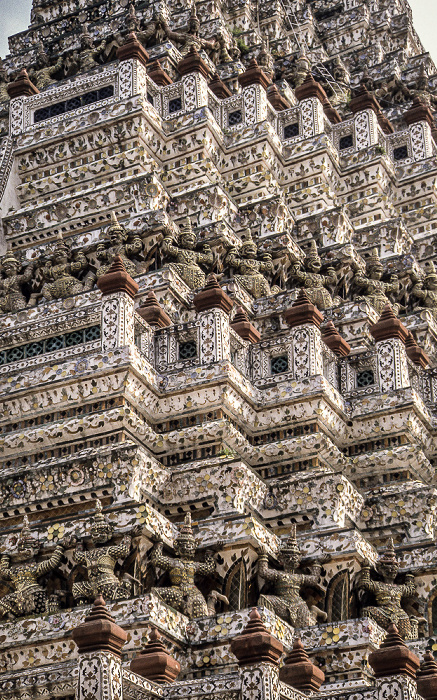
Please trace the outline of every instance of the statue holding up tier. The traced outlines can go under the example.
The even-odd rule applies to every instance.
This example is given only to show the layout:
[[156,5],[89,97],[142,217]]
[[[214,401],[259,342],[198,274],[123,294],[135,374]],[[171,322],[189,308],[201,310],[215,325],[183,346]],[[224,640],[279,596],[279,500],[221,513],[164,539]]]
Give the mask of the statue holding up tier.
[[208,604],[201,592],[193,582],[196,575],[208,576],[215,572],[215,562],[211,551],[206,550],[204,562],[195,562],[196,544],[191,525],[191,516],[188,512],[180,529],[180,533],[174,542],[174,547],[176,558],[166,556],[162,554],[163,543],[159,542],[154,545],[151,556],[151,560],[154,566],[165,570],[169,572],[171,583],[171,587],[153,588],[152,591],[164,602],[191,619],[212,614],[211,600],[218,598],[228,604],[227,598],[215,591],[209,597]]
[[132,535],[125,535],[118,545],[110,545],[106,544],[112,539],[114,532],[113,527],[106,520],[102,512],[102,505],[99,499],[96,499],[96,514],[92,520],[90,530],[93,547],[85,551],[82,543],[77,542],[74,554],[75,562],[85,567],[87,574],[87,580],[82,582],[74,582],[72,588],[73,597],[80,604],[94,600],[100,594],[107,600],[115,600],[129,597],[131,590],[131,581],[122,581],[113,573],[118,559],[126,559],[131,550]]
[[79,54],[80,71],[88,71],[100,65],[96,59],[97,59],[104,50],[106,46],[106,40],[104,40],[96,47],[94,47],[94,41],[88,31],[87,25],[83,24],[82,33],[80,38],[81,48]]
[[313,574],[307,575],[296,572],[301,560],[301,556],[296,537],[296,526],[292,525],[289,537],[286,543],[280,548],[279,559],[283,566],[283,571],[268,568],[268,555],[262,552],[258,559],[258,574],[265,580],[274,582],[275,595],[261,595],[258,600],[258,606],[266,607],[294,627],[302,627],[315,625],[319,617],[323,622],[327,617],[326,613],[313,604],[310,608],[300,595],[301,588],[306,585],[321,588],[319,584],[321,564],[316,562],[313,566]]
[[101,263],[96,273],[98,278],[107,273],[117,255],[121,257],[126,270],[132,277],[137,275],[137,268],[135,263],[131,258],[141,253],[143,245],[141,239],[135,234],[129,242],[129,236],[125,229],[120,225],[114,212],[112,210],[111,215],[111,224],[105,233],[106,243],[99,243],[97,247],[96,256]]
[[55,245],[49,258],[45,263],[41,270],[44,281],[41,292],[41,296],[48,301],[59,298],[64,298],[87,291],[92,288],[94,281],[94,275],[89,271],[83,282],[79,280],[77,276],[80,272],[88,267],[88,262],[83,252],[79,251],[73,256],[68,244],[64,241],[60,233]]
[[44,48],[43,44],[39,41],[38,45],[36,59],[36,68],[29,73],[29,77],[40,91],[57,82],[53,76],[60,70],[63,65],[63,57],[59,55],[57,62],[53,65],[50,64],[50,58]]
[[27,516],[24,516],[24,523],[15,551],[10,554],[2,554],[0,561],[0,579],[8,583],[13,590],[0,599],[0,618],[6,617],[11,620],[15,618],[27,615],[44,614],[47,610],[47,594],[43,587],[38,583],[38,579],[59,567],[65,546],[61,543],[57,545],[53,553],[48,559],[37,563],[35,560],[40,548],[37,541],[31,535]]
[[375,567],[378,574],[382,577],[384,581],[372,581],[370,574],[371,564],[366,560],[362,568],[358,588],[374,594],[376,605],[364,607],[361,612],[361,617],[368,617],[373,620],[384,629],[387,630],[390,624],[394,622],[402,638],[416,638],[419,619],[409,616],[400,603],[405,599],[416,597],[416,588],[413,574],[407,573],[405,577],[405,584],[396,584],[395,580],[399,570],[399,566],[394,549],[392,537],[390,538],[388,546],[384,554],[379,556]]
[[359,289],[363,289],[364,295],[355,297],[354,301],[365,301],[371,304],[380,315],[386,304],[390,302],[396,315],[400,306],[391,302],[387,295],[388,293],[399,294],[399,283],[397,275],[391,275],[389,283],[381,280],[383,273],[383,267],[378,254],[378,250],[374,247],[366,265],[366,276],[360,271],[356,272],[353,279],[353,284]]
[[213,254],[208,244],[203,244],[203,252],[196,251],[197,238],[192,229],[189,217],[187,217],[183,226],[181,227],[178,241],[175,241],[170,230],[166,230],[161,246],[164,256],[176,259],[175,263],[169,263],[169,267],[174,269],[191,289],[196,289],[204,286],[206,282],[206,276],[200,265],[201,264],[211,267],[213,263]]
[[310,248],[305,261],[303,270],[300,262],[294,262],[290,270],[290,278],[296,280],[305,290],[311,302],[320,310],[324,310],[341,303],[341,299],[337,297],[333,298],[328,288],[336,285],[337,281],[337,277],[334,268],[330,267],[327,268],[326,274],[320,274],[322,263],[320,259],[315,241],[312,239],[310,243]]
[[195,2],[193,2],[187,29],[186,31],[172,31],[164,17],[160,17],[161,24],[166,36],[170,39],[182,44],[182,47],[179,49],[182,57],[185,57],[193,47],[199,52],[203,49],[207,51],[217,51],[220,47],[217,41],[211,41],[201,38],[199,35],[200,22],[197,15]]
[[18,311],[26,308],[27,304],[26,298],[21,287],[32,279],[34,268],[34,264],[30,263],[20,275],[21,264],[15,257],[12,251],[8,251],[4,257],[0,260],[0,268],[3,276],[0,280],[0,313],[5,313]]
[[261,297],[267,296],[278,293],[281,290],[275,286],[271,288],[269,283],[263,273],[273,273],[272,255],[267,252],[261,255],[262,259],[258,259],[258,248],[251,235],[251,231],[248,229],[242,233],[242,243],[239,248],[235,247],[230,248],[225,257],[225,264],[239,271],[242,274],[236,274],[235,278],[239,284],[257,299]]
[[8,75],[3,63],[2,59],[0,57],[0,105],[6,105],[10,99],[9,95],[7,91],[8,82]]
[[419,280],[416,282],[411,291],[411,295],[421,301],[423,307],[431,310],[437,320],[437,275],[434,264],[431,260],[428,271],[423,281]]

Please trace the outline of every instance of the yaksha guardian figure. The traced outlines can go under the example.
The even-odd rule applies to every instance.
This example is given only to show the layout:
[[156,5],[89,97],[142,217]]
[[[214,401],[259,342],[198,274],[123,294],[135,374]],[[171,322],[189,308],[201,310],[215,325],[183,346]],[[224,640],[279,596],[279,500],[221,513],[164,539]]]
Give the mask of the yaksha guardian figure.
[[258,560],[258,573],[265,580],[274,582],[274,595],[261,595],[258,600],[258,606],[265,606],[294,627],[303,627],[317,624],[317,619],[326,620],[327,614],[314,605],[310,608],[300,595],[301,587],[308,585],[319,588],[319,584],[321,564],[317,563],[312,566],[314,574],[308,575],[296,573],[301,560],[301,556],[296,537],[296,528],[293,524],[288,541],[280,548],[279,559],[283,566],[283,571],[276,570],[268,568],[268,557],[266,553],[261,553]]
[[233,246],[228,252],[225,259],[225,264],[239,271],[242,274],[236,274],[235,277],[239,284],[257,299],[264,296],[268,296],[280,292],[279,288],[275,286],[271,288],[263,273],[273,273],[273,268],[272,257],[270,253],[264,253],[258,260],[258,248],[251,235],[251,231],[248,229],[242,233],[242,245],[238,248]]
[[358,588],[374,594],[376,605],[364,607],[361,612],[361,617],[368,617],[373,620],[386,631],[392,622],[397,626],[399,632],[403,638],[417,638],[417,628],[419,620],[415,618],[411,618],[403,608],[401,602],[416,596],[416,588],[413,574],[406,574],[404,585],[396,584],[395,580],[399,570],[399,566],[394,549],[392,537],[390,539],[386,551],[379,557],[375,567],[377,572],[382,577],[384,581],[372,581],[370,574],[370,563],[366,561],[362,567]]
[[118,559],[124,559],[130,554],[132,539],[131,535],[125,535],[119,545],[108,545],[114,534],[113,528],[106,520],[102,513],[102,503],[97,498],[96,503],[96,513],[91,524],[91,535],[93,546],[90,550],[84,551],[82,543],[77,543],[74,555],[75,562],[85,567],[87,572],[87,581],[73,583],[72,592],[75,599],[79,604],[94,600],[100,593],[107,600],[113,600],[130,597],[131,589],[131,584],[120,580],[115,574],[114,570]]
[[305,269],[303,270],[300,263],[293,264],[290,271],[290,277],[298,282],[305,290],[312,303],[317,306],[320,310],[324,310],[341,303],[341,299],[332,297],[328,287],[336,285],[337,281],[336,273],[332,267],[328,267],[325,275],[319,273],[322,266],[322,262],[318,254],[317,247],[315,241],[311,239],[310,249],[305,260]]
[[379,314],[381,314],[386,304],[391,303],[395,314],[397,314],[400,306],[391,302],[387,295],[388,293],[399,294],[399,284],[397,275],[392,275],[389,282],[385,282],[381,280],[383,273],[383,267],[378,254],[378,250],[374,248],[367,262],[366,269],[367,276],[360,271],[356,272],[352,283],[359,289],[363,290],[365,296],[355,297],[355,301],[366,301],[372,305]]
[[41,292],[41,296],[48,301],[59,298],[65,298],[88,290],[93,286],[94,280],[93,275],[88,275],[83,282],[78,279],[77,275],[88,266],[88,262],[82,250],[77,252],[74,257],[68,245],[63,239],[60,233],[51,255],[41,270],[44,280]]
[[431,260],[429,264],[428,272],[423,281],[417,281],[411,291],[411,295],[422,302],[422,308],[429,308],[437,319],[437,275],[434,264]]
[[135,264],[131,259],[142,251],[142,242],[138,235],[134,235],[131,241],[128,241],[129,236],[125,229],[120,225],[114,212],[111,212],[111,224],[105,233],[106,243],[99,243],[97,247],[96,256],[101,263],[97,271],[98,278],[107,273],[111,266],[115,257],[120,255],[126,270],[131,276],[137,276],[137,269]]
[[193,1],[187,31],[183,32],[179,31],[172,31],[169,27],[165,19],[161,15],[160,19],[163,30],[168,38],[182,45],[179,50],[183,58],[187,55],[193,47],[199,52],[203,49],[207,51],[213,51],[220,48],[220,44],[216,41],[211,41],[201,38],[199,35],[200,22],[197,15],[195,3]]
[[17,617],[33,614],[42,614],[46,612],[47,594],[43,587],[38,583],[38,579],[59,567],[64,549],[63,543],[58,544],[50,558],[38,563],[35,560],[39,550],[38,542],[31,535],[27,516],[24,516],[24,522],[16,550],[10,554],[3,554],[0,560],[0,579],[9,583],[13,590],[0,599],[0,618],[7,616],[11,620]]
[[0,268],[3,276],[0,280],[0,313],[5,313],[18,311],[24,309],[27,305],[27,301],[22,289],[23,285],[27,283],[32,279],[34,268],[34,264],[30,263],[20,275],[19,272],[21,265],[12,252],[8,251],[2,259],[0,263]]
[[[191,619],[206,616],[211,612],[204,597],[194,582],[194,576],[199,575],[212,575],[215,571],[215,562],[211,551],[206,552],[204,562],[198,562],[194,560],[196,549],[196,544],[192,530],[190,513],[187,513],[184,523],[180,529],[180,533],[173,543],[177,559],[162,555],[163,542],[158,542],[154,547],[151,557],[151,561],[156,568],[164,569],[170,573],[171,587],[155,588],[151,590],[166,603]],[[227,602],[225,597],[216,593],[218,598]]]
[[208,244],[203,244],[203,252],[195,251],[197,238],[192,229],[189,217],[187,217],[184,225],[181,229],[177,243],[169,231],[166,232],[161,245],[164,256],[175,259],[176,263],[169,263],[169,267],[174,269],[191,289],[197,289],[206,285],[206,276],[200,265],[201,264],[211,267],[213,263],[213,254]]

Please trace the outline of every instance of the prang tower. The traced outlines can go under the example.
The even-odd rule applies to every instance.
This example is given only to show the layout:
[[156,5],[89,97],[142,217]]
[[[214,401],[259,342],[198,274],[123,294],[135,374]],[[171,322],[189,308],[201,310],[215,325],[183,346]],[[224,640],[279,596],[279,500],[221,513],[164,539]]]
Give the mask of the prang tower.
[[437,444],[437,232],[436,67],[414,30],[408,0],[209,0],[130,3],[126,0],[34,0],[29,29],[12,37],[0,69],[0,700],[178,700],[304,700],[310,694],[342,700],[437,699],[437,581],[435,469]]

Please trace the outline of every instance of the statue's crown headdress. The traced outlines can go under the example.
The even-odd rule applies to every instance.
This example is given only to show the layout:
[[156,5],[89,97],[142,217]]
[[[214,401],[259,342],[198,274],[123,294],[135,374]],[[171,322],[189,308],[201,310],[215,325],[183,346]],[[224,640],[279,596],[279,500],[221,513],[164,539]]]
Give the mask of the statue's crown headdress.
[[194,544],[195,540],[192,529],[191,514],[189,511],[185,516],[183,524],[179,527],[179,533],[175,541],[176,548],[178,548],[180,544],[188,542],[193,542]]
[[398,562],[394,548],[393,538],[390,537],[386,548],[383,553],[379,555],[378,560],[378,564],[397,564]]
[[298,544],[296,536],[296,524],[291,524],[289,535],[285,543],[281,544],[280,551],[281,554],[290,555],[295,553],[300,554],[300,550]]

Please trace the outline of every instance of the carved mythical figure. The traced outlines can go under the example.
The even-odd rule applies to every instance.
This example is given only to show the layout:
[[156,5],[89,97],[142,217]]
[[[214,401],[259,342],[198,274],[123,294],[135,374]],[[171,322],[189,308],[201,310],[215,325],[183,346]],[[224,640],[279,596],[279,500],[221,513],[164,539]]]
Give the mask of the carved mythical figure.
[[[212,575],[215,570],[215,562],[211,551],[206,551],[204,562],[198,562],[194,560],[196,549],[196,544],[192,530],[190,513],[187,513],[179,534],[174,543],[176,558],[166,556],[162,554],[163,542],[156,543],[151,555],[151,560],[154,566],[165,570],[169,572],[171,583],[171,587],[153,588],[153,592],[166,603],[190,618],[202,617],[212,613],[212,595],[209,596],[209,607],[201,592],[194,583],[194,576],[199,575]],[[227,602],[227,598],[215,592],[215,597]]]
[[131,535],[126,534],[118,545],[108,545],[114,534],[113,527],[106,520],[102,512],[102,503],[97,498],[96,503],[96,513],[91,523],[90,531],[93,547],[84,551],[83,544],[78,542],[74,554],[75,562],[85,567],[87,574],[87,581],[73,583],[72,590],[74,599],[80,604],[94,600],[100,594],[107,600],[114,600],[128,597],[131,592],[131,583],[127,581],[122,581],[113,573],[118,559],[124,559],[130,554],[132,539]]
[[142,242],[138,235],[134,235],[129,241],[129,236],[125,229],[120,225],[114,212],[111,212],[111,223],[105,233],[106,243],[101,243],[97,245],[96,257],[102,263],[97,271],[97,277],[100,277],[108,272],[116,256],[120,255],[127,272],[132,276],[137,275],[137,269],[132,257],[139,254],[142,250]]
[[412,91],[413,96],[418,97],[421,101],[430,106],[434,108],[437,106],[437,98],[432,92],[430,88],[429,77],[426,70],[425,65],[421,63],[419,74],[415,82],[415,85]]
[[3,63],[2,59],[0,57],[0,105],[6,105],[9,101],[9,96],[7,91],[8,79],[8,75]]
[[[366,301],[370,303],[380,315],[386,304],[391,302],[387,295],[388,293],[399,294],[399,284],[397,275],[391,275],[389,282],[383,282],[381,279],[383,272],[383,267],[376,248],[374,248],[367,262],[366,269],[367,276],[360,271],[356,272],[353,279],[353,284],[359,289],[364,290],[364,296],[359,296],[355,297],[355,301]],[[399,312],[399,304],[391,304],[395,313]]]
[[38,583],[38,579],[59,567],[64,549],[63,544],[58,544],[50,558],[38,563],[35,560],[39,550],[38,542],[31,535],[27,516],[24,516],[24,522],[16,550],[10,554],[3,554],[0,560],[0,578],[4,581],[8,582],[13,590],[0,599],[0,618],[7,616],[11,620],[17,617],[33,614],[44,614],[47,610],[47,594],[43,587]]
[[310,249],[305,260],[305,269],[302,269],[302,265],[298,262],[292,265],[289,275],[293,279],[299,282],[301,287],[304,287],[306,292],[312,303],[316,305],[320,310],[324,310],[338,304],[342,301],[337,297],[333,299],[327,287],[334,286],[337,282],[337,277],[333,268],[328,267],[325,275],[320,274],[322,263],[318,253],[315,241],[311,239]]
[[99,65],[98,61],[96,60],[104,50],[106,46],[106,40],[104,40],[96,47],[94,47],[94,41],[88,31],[86,23],[85,25],[84,23],[80,40],[81,44],[81,49],[79,53],[79,62],[81,71],[88,71]]
[[295,67],[292,75],[294,82],[294,88],[299,87],[305,80],[308,74],[311,69],[311,64],[309,60],[302,50],[297,59]]
[[235,278],[242,286],[245,289],[257,299],[264,296],[268,296],[280,292],[279,288],[275,286],[271,288],[269,283],[263,273],[273,273],[273,266],[271,254],[267,252],[261,255],[262,259],[258,259],[258,248],[251,235],[251,231],[248,229],[242,233],[242,243],[239,248],[235,247],[230,248],[225,259],[225,264],[239,271],[242,274],[236,274]]
[[375,597],[376,605],[364,607],[361,612],[361,616],[371,618],[386,631],[392,622],[396,625],[402,637],[409,638],[418,634],[412,635],[413,627],[417,634],[417,619],[412,617],[412,621],[400,603],[405,599],[410,599],[416,596],[416,588],[413,574],[406,574],[404,585],[394,583],[398,573],[399,566],[394,549],[392,537],[390,538],[388,546],[384,554],[380,555],[376,564],[376,571],[382,576],[383,581],[372,581],[370,574],[370,564],[367,560],[362,567],[358,588],[372,593]]
[[284,569],[283,571],[268,568],[268,557],[266,553],[261,553],[258,560],[258,573],[265,580],[274,582],[275,595],[261,595],[258,600],[258,606],[265,606],[294,627],[302,627],[315,625],[318,618],[326,620],[326,613],[313,604],[310,608],[300,595],[301,587],[308,585],[320,588],[319,584],[321,564],[315,563],[312,568],[314,574],[308,575],[296,573],[301,560],[301,556],[296,537],[296,526],[292,525],[288,541],[280,548],[279,557]]
[[48,301],[58,298],[65,298],[86,291],[92,287],[94,282],[94,277],[90,272],[85,278],[83,282],[78,279],[76,275],[88,266],[88,262],[82,251],[78,251],[73,257],[71,250],[60,234],[49,258],[45,263],[41,270],[44,280],[41,292],[41,296]]
[[35,70],[31,71],[29,75],[30,79],[35,83],[37,88],[41,90],[56,82],[56,81],[53,77],[61,68],[63,64],[63,58],[61,55],[55,64],[50,65],[50,58],[44,48],[43,44],[40,42],[38,45],[36,59],[36,66]]
[[183,32],[179,31],[172,31],[167,22],[162,16],[160,18],[163,29],[168,38],[182,44],[182,47],[179,49],[182,57],[186,56],[193,46],[199,52],[203,49],[207,51],[216,51],[219,47],[217,41],[211,41],[201,38],[199,35],[200,22],[197,15],[195,3],[193,1],[189,20],[187,30]]
[[27,302],[22,290],[22,286],[31,280],[35,266],[32,263],[27,266],[23,273],[19,274],[21,265],[12,252],[8,251],[1,261],[0,268],[4,276],[0,280],[0,312],[5,313],[18,311],[23,309],[27,306]]
[[411,295],[421,300],[423,307],[430,309],[435,317],[437,318],[437,275],[434,264],[431,260],[428,271],[423,281],[417,281],[411,291]]
[[184,224],[181,228],[177,243],[172,236],[171,232],[167,229],[162,244],[162,251],[165,257],[169,257],[177,259],[175,263],[169,263],[169,267],[174,269],[182,278],[191,289],[196,289],[204,286],[206,281],[206,275],[199,265],[202,264],[211,267],[213,263],[213,254],[208,244],[203,244],[203,252],[195,251],[197,238],[192,229],[189,217],[187,217]]

